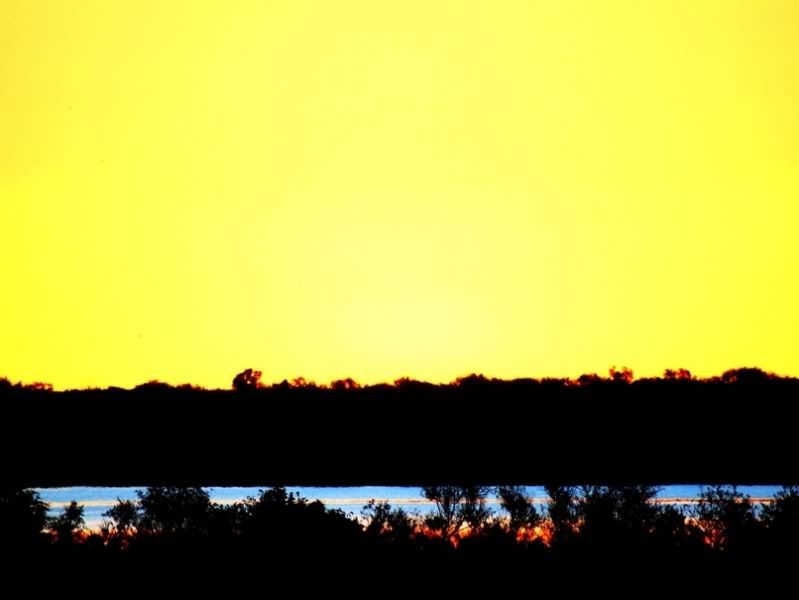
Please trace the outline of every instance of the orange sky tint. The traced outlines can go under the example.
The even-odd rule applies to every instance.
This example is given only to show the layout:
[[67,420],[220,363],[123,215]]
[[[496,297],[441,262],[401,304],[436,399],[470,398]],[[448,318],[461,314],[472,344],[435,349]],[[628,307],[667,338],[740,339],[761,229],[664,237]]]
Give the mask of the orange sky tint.
[[442,382],[473,371],[497,377],[568,376],[628,364],[639,377],[685,366],[702,377],[745,364],[795,376],[799,371],[799,5],[792,0],[441,1],[237,1],[218,3],[169,0],[5,0],[0,6],[0,377],[50,381],[58,388],[137,384],[150,379],[223,388],[246,366],[263,369],[265,382],[302,376],[321,382],[349,376],[366,383],[406,376]]

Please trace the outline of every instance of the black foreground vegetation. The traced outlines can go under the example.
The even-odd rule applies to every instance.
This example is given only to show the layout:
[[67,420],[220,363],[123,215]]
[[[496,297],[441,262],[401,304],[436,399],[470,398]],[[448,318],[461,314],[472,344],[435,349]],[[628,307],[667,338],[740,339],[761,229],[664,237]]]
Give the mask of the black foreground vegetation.
[[[4,554],[32,565],[78,565],[116,569],[148,570],[183,565],[222,570],[258,565],[261,570],[280,572],[285,565],[342,567],[347,564],[365,568],[504,566],[516,577],[551,574],[562,567],[630,565],[666,567],[796,565],[799,530],[799,486],[786,486],[766,503],[758,504],[732,486],[704,486],[697,503],[679,506],[654,502],[658,488],[644,485],[610,486],[546,486],[547,501],[535,505],[518,486],[442,486],[422,488],[434,508],[429,514],[410,514],[376,498],[354,516],[307,500],[278,487],[262,490],[258,496],[228,505],[213,504],[206,489],[195,487],[151,487],[140,490],[136,501],[118,501],[106,514],[99,531],[85,528],[82,506],[73,502],[55,516],[47,517],[47,507],[35,490],[4,488],[0,493],[0,538]],[[489,494],[499,495],[501,507],[493,508],[485,503]]]

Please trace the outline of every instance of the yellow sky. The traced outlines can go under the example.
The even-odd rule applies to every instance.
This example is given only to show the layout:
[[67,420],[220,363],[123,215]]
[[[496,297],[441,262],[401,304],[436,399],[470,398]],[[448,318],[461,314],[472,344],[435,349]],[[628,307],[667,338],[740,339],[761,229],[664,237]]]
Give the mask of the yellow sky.
[[236,371],[256,366],[268,382],[301,375],[322,382],[347,375],[367,383],[406,376],[443,382],[473,371],[501,377],[581,374],[626,364],[640,376],[682,366],[704,376],[744,364],[799,375],[799,2],[792,0],[534,1],[330,1],[4,0],[0,13],[0,375],[64,387],[132,385],[151,379],[227,387]]

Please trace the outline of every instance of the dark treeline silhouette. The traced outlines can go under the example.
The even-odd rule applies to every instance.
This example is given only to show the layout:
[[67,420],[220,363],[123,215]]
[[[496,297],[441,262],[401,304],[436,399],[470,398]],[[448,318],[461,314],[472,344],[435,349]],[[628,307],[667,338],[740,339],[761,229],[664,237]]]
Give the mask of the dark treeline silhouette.
[[173,386],[153,380],[129,390],[114,388],[55,392],[46,384],[21,385],[0,379],[0,467],[6,484],[22,488],[71,485],[405,485],[578,484],[755,483],[778,484],[799,482],[799,463],[795,459],[795,409],[799,395],[799,381],[753,368],[732,369],[717,377],[698,379],[685,369],[667,370],[661,378],[636,379],[628,368],[613,368],[606,377],[588,373],[576,379],[519,379],[508,381],[471,375],[442,386],[404,378],[391,384],[361,385],[349,378],[319,386],[302,378],[265,386],[260,372],[250,368],[234,377],[231,390],[206,390],[190,385]]
[[[536,505],[518,486],[439,485],[423,487],[423,495],[434,504],[432,513],[411,514],[376,498],[355,516],[288,492],[282,486],[263,490],[257,496],[230,504],[215,504],[205,489],[197,487],[151,487],[137,491],[137,501],[121,500],[105,513],[100,529],[88,530],[83,521],[83,507],[73,502],[51,519],[36,490],[0,488],[0,550],[41,568],[54,564],[121,570],[141,576],[160,566],[229,570],[257,568],[262,577],[270,577],[290,565],[311,569],[323,565],[405,577],[414,576],[420,569],[440,572],[502,566],[509,577],[546,579],[562,572],[601,565],[665,569],[702,565],[731,566],[736,569],[795,564],[799,554],[799,486],[786,486],[766,505],[757,504],[734,486],[705,486],[694,505],[679,506],[654,502],[658,488],[647,485],[605,485],[546,486],[547,500]],[[502,509],[490,508],[485,501],[491,493],[498,495]]]

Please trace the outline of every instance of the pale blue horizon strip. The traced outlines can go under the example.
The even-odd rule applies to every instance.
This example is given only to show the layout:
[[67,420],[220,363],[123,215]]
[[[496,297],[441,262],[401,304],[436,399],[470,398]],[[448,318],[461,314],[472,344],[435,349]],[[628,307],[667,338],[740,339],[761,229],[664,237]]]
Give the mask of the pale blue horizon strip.
[[[425,502],[419,487],[371,486],[354,487],[287,487],[288,492],[298,493],[309,501],[320,500],[329,508],[342,510],[354,516],[359,515],[363,506],[370,499],[386,501],[411,513],[423,514],[432,510],[432,504]],[[50,514],[54,516],[66,505],[73,500],[84,505],[84,516],[87,527],[93,529],[99,527],[103,519],[102,514],[114,505],[119,500],[137,500],[136,491],[145,488],[127,487],[66,487],[62,488],[38,488],[42,500],[50,504]],[[213,502],[224,504],[241,501],[250,496],[256,497],[265,487],[219,487],[207,488]],[[662,499],[673,498],[689,501],[698,497],[702,486],[686,485],[662,486],[657,497]],[[754,498],[772,497],[782,486],[736,486],[739,491]],[[541,486],[526,486],[528,496],[535,499],[537,504],[544,504],[546,495]]]

